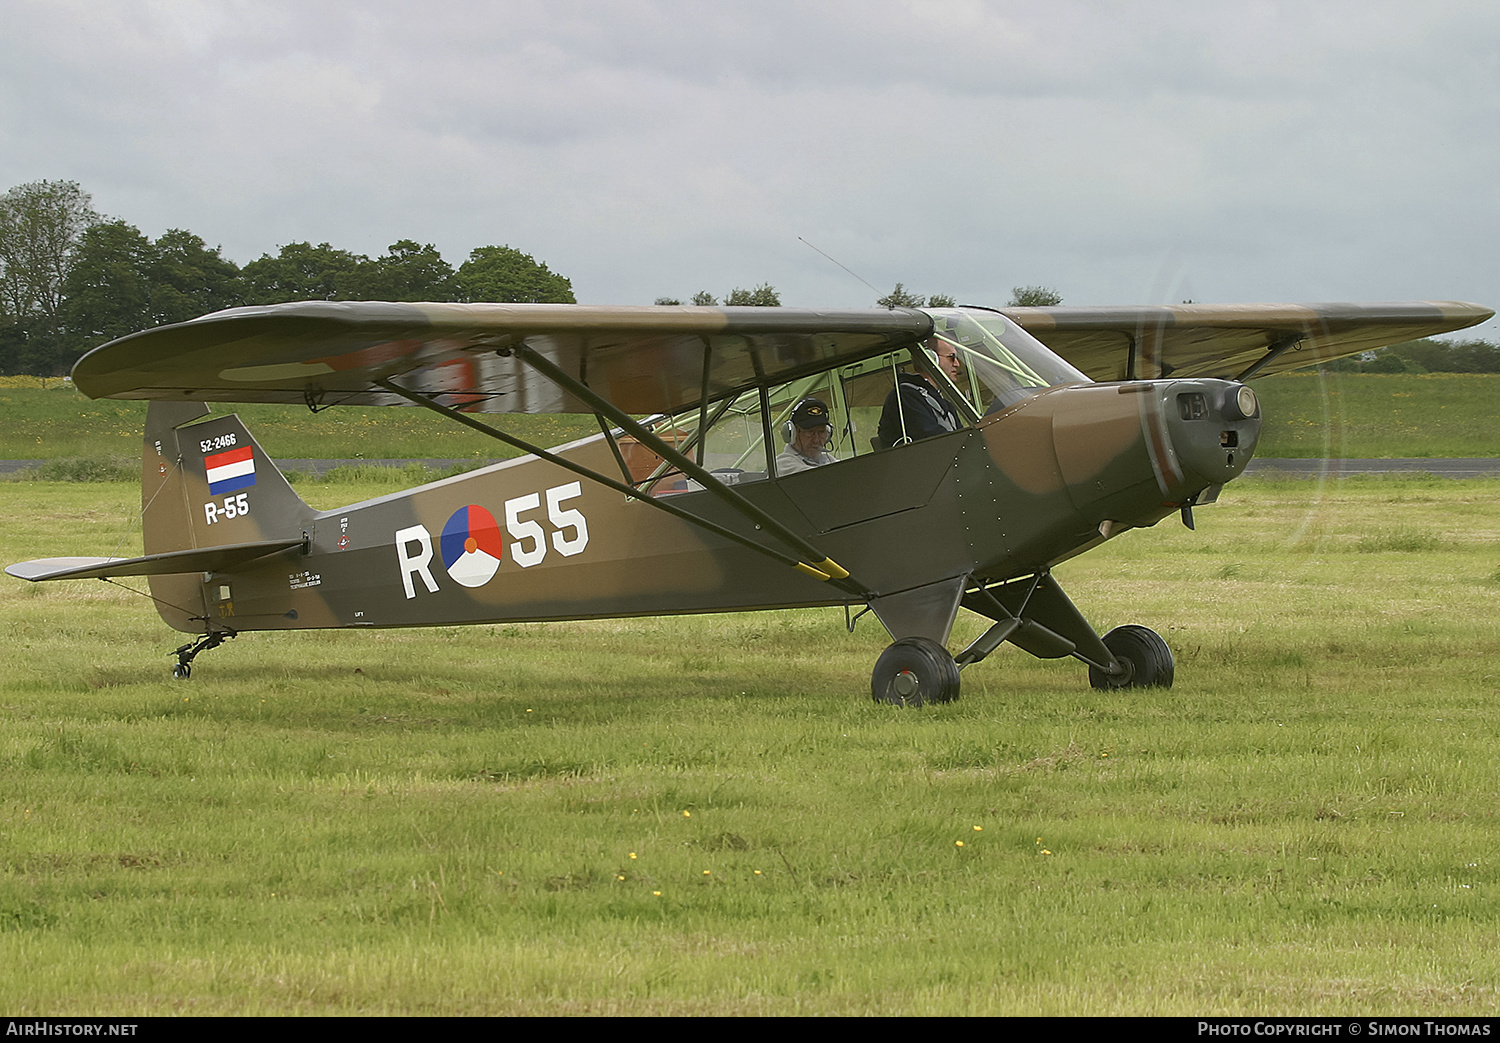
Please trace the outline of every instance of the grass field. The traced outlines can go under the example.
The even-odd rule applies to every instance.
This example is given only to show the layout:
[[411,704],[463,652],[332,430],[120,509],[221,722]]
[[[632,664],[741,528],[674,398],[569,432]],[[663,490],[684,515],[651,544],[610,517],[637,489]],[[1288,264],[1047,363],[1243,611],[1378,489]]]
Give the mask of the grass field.
[[1263,403],[1263,432],[1257,456],[1281,458],[1500,457],[1500,374],[1438,374],[1412,375],[1315,373],[1286,374],[1253,383]]
[[[0,584],[0,764],[0,1008],[8,1013],[911,1014],[1491,1014],[1500,1000],[1499,758],[1495,758],[1500,514],[1493,483],[1416,479],[1278,482],[1236,481],[1189,533],[1174,522],[1128,535],[1058,570],[1062,583],[1101,628],[1132,620],[1160,629],[1179,656],[1175,689],[1095,693],[1082,667],[1003,650],[967,672],[960,703],[913,712],[870,704],[867,673],[886,638],[866,619],[850,637],[839,610],[423,631],[247,635],[199,659],[191,683],[168,680],[173,635],[144,600],[113,586]],[[133,485],[7,483],[5,561],[59,553],[128,552]],[[309,488],[344,501],[385,489]]]
[[[1258,455],[1265,457],[1500,457],[1500,375],[1472,374],[1391,375],[1310,373],[1278,376],[1254,383],[1263,401],[1264,427]],[[272,456],[285,458],[454,459],[504,458],[516,453],[501,443],[417,408],[336,408],[315,416],[302,407],[234,406]],[[145,403],[88,400],[54,379],[43,389],[34,378],[0,378],[0,459],[119,459],[136,468]],[[502,415],[488,418],[495,425],[547,447],[598,431],[591,416]]]
[[[240,404],[214,406],[216,411],[236,411],[271,454],[277,458],[452,459],[503,459],[521,454],[502,443],[419,408],[339,407],[315,415],[303,407]],[[89,400],[58,381],[49,381],[47,388],[3,384],[37,384],[36,378],[0,378],[0,459],[122,459],[137,468],[146,402]],[[488,423],[546,446],[560,444],[600,430],[592,415],[519,415],[487,416]]]

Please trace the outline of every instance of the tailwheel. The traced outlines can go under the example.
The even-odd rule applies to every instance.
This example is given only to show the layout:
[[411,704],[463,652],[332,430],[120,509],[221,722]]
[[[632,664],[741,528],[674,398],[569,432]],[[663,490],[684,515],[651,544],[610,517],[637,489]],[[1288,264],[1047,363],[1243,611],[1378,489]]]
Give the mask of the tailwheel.
[[1096,689],[1115,689],[1133,687],[1171,687],[1174,679],[1175,663],[1171,650],[1160,635],[1145,626],[1129,624],[1113,629],[1102,637],[1104,645],[1124,669],[1116,675],[1091,665],[1089,672],[1090,685]]
[[177,656],[177,662],[172,669],[172,676],[178,680],[190,679],[192,660],[201,653],[217,647],[227,639],[236,637],[236,631],[224,630],[207,633],[195,641],[179,646],[173,654]]
[[941,644],[924,637],[907,637],[890,644],[878,659],[872,675],[872,695],[875,701],[902,706],[920,706],[931,703],[943,703],[957,699],[960,692],[959,670],[953,658]]

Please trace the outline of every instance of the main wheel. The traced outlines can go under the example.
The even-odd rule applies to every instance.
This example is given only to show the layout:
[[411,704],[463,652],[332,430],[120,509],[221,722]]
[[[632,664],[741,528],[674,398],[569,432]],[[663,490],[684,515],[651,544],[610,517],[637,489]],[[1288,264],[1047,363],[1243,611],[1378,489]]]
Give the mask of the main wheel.
[[941,644],[923,637],[902,638],[886,648],[877,661],[872,676],[872,695],[875,701],[903,706],[919,706],[930,703],[942,703],[957,699],[960,691],[959,670],[953,658]]
[[1102,638],[1104,645],[1128,670],[1123,676],[1113,676],[1095,667],[1090,667],[1089,676],[1092,687],[1099,689],[1113,689],[1131,687],[1171,687],[1174,679],[1175,663],[1171,650],[1161,636],[1145,626],[1129,624],[1114,628]]
[[172,673],[174,678],[180,680],[184,680],[189,679],[191,672],[191,666],[187,663],[179,663],[174,665]]

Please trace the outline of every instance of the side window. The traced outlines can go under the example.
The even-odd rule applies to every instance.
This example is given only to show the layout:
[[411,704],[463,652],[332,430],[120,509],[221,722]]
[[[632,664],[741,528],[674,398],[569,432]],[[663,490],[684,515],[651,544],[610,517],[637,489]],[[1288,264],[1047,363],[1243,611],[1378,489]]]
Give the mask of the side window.
[[[708,414],[710,421],[706,438],[699,438],[700,413],[696,410],[688,411],[661,422],[655,430],[677,450],[697,461],[727,486],[765,480],[768,474],[760,391],[745,392],[730,402],[711,403]],[[651,454],[657,466],[648,474],[652,495],[660,496],[692,491],[701,487],[698,482]]]
[[[764,391],[757,389],[709,404],[706,414],[695,408],[658,421],[654,430],[680,452],[696,460],[726,485],[746,484],[842,462],[888,448],[903,440],[899,433],[891,440],[882,439],[882,426],[888,417],[894,417],[894,431],[902,433],[905,395],[894,395],[901,373],[909,377],[919,371],[906,349],[795,380]],[[631,440],[622,439],[620,447],[633,481],[658,497],[700,490],[698,482]],[[972,381],[966,364],[958,382],[963,395],[976,395],[983,384]],[[958,396],[947,386],[931,393],[952,400]],[[800,419],[823,419],[822,423],[799,425]],[[706,415],[708,424],[706,434],[697,430]]]
[[892,364],[894,359],[888,357],[874,360],[875,365],[863,364],[844,368],[840,373],[840,377],[852,455],[864,455],[885,448],[878,437],[880,424],[886,403],[894,386],[896,369]]
[[704,444],[702,465],[731,484],[762,480],[766,477],[766,458],[760,396],[757,390],[741,395],[713,421]]
[[[945,428],[936,424],[934,418],[943,408],[919,408],[921,397],[949,403],[947,423],[952,423],[957,397],[945,378],[942,388],[935,387],[922,376],[925,371],[913,361],[913,352],[924,349],[914,348],[863,361],[839,370],[851,428],[859,435],[853,440],[861,454],[891,448],[909,441],[939,433]],[[971,391],[966,366],[958,374],[958,387],[961,393]],[[960,422],[969,402],[956,410]],[[904,388],[900,395],[894,393],[898,383]],[[921,395],[914,397],[913,386],[921,389]]]

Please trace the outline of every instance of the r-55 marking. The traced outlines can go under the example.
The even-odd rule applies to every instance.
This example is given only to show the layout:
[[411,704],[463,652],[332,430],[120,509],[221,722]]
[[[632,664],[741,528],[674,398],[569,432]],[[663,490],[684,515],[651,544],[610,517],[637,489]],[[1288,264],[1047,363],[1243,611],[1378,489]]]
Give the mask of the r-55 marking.
[[208,501],[204,506],[207,524],[213,524],[220,520],[229,520],[249,514],[248,493],[240,493],[224,497],[222,501]]

